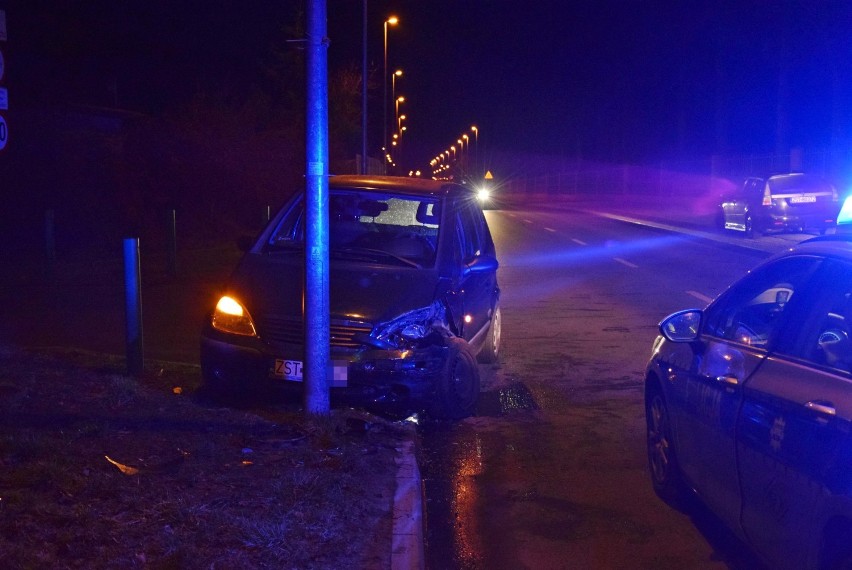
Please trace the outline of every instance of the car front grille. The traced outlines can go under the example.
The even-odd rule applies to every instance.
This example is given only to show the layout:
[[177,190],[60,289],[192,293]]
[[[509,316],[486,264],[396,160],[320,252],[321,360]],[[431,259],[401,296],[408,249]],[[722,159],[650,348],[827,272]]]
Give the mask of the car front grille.
[[[266,317],[259,323],[261,337],[273,342],[300,345],[304,343],[304,326],[302,320],[280,317]],[[330,325],[330,332],[331,336],[330,343],[332,347],[356,348],[362,344],[354,339],[354,336],[359,333],[367,334],[371,333],[371,325],[355,321],[332,321]]]

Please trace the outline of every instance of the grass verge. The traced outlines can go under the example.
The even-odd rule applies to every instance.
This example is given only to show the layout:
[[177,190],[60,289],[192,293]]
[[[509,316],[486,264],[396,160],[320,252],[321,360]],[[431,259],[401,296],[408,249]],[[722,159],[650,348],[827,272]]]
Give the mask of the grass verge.
[[389,568],[396,448],[407,432],[401,426],[355,410],[334,410],[327,418],[308,418],[295,409],[238,410],[211,406],[196,396],[198,370],[193,366],[146,362],[146,373],[138,379],[123,375],[121,359],[77,352],[36,352],[0,347],[0,559],[8,568]]

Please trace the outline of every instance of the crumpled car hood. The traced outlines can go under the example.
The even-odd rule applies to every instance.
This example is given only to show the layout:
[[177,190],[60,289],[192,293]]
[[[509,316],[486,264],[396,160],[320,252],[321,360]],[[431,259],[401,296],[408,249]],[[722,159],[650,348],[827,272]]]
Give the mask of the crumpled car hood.
[[[438,282],[438,272],[433,269],[418,269],[405,267],[346,263],[332,260],[329,282],[331,318],[369,322],[374,324],[390,320],[408,311],[429,305],[434,299]],[[283,317],[300,317],[302,312],[304,281],[304,270],[300,258],[286,255],[246,254],[232,277],[227,290],[237,295],[255,319],[268,315]]]

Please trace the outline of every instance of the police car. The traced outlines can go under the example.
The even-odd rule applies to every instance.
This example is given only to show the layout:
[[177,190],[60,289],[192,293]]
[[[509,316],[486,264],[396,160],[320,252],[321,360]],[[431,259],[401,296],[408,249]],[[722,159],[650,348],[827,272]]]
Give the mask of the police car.
[[653,488],[663,499],[675,503],[696,496],[773,568],[852,568],[852,223],[851,201],[842,208],[836,234],[810,239],[769,259],[738,281],[705,308],[680,311],[662,320],[646,372],[645,393],[648,462]]

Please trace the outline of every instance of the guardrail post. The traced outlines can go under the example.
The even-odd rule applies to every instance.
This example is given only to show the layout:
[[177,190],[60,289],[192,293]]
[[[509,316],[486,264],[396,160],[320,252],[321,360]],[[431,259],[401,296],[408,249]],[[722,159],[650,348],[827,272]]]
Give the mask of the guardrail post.
[[139,238],[128,238],[123,240],[124,259],[125,297],[126,321],[126,360],[128,374],[136,376],[143,372],[143,343],[141,297],[141,271],[139,251]]

